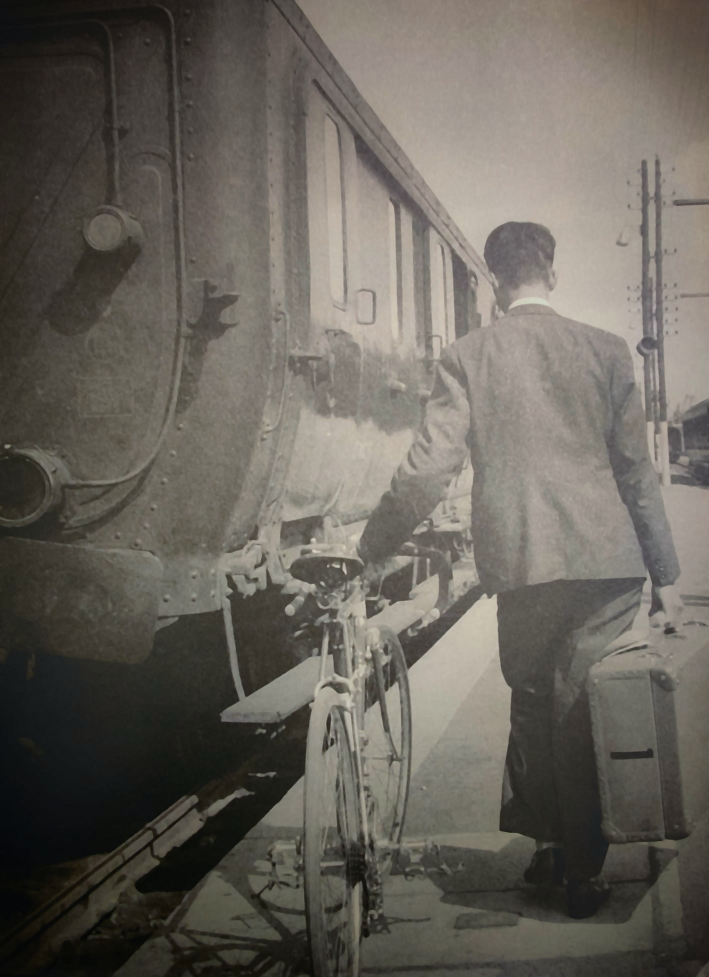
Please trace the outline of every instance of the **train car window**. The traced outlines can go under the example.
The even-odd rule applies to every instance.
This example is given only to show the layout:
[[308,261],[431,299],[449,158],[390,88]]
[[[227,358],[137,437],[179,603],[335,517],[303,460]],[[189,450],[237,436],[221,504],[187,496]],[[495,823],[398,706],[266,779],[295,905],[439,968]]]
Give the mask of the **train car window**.
[[440,335],[443,345],[448,345],[449,339],[448,304],[446,266],[446,255],[442,244],[439,240],[434,246],[431,258],[431,305],[432,335]]
[[325,115],[325,166],[330,282],[332,297],[337,304],[345,305],[347,289],[346,270],[346,232],[341,138],[338,125],[329,115]]
[[478,285],[477,277],[456,253],[452,253],[452,263],[454,303],[455,339],[460,338],[472,329],[480,327],[481,317],[478,311],[477,293]]
[[426,340],[428,327],[427,320],[427,303],[426,298],[429,280],[429,273],[427,267],[427,249],[426,238],[427,230],[425,220],[416,213],[412,220],[412,246],[414,298],[415,330],[416,345],[421,353],[425,353],[427,343]]
[[403,275],[402,250],[401,205],[390,198],[389,203],[389,282],[390,304],[390,323],[392,337],[395,343],[400,343],[403,338]]

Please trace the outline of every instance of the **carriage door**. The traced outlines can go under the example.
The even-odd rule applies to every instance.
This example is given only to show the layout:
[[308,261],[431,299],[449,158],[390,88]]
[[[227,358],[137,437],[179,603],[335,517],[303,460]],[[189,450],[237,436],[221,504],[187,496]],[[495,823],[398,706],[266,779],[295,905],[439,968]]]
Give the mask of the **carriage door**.
[[429,298],[428,318],[430,331],[427,344],[433,359],[438,359],[441,349],[454,341],[456,336],[452,258],[449,247],[433,228],[429,228],[427,238],[428,248]]
[[348,125],[315,82],[309,90],[306,127],[310,284],[310,348],[320,356],[306,404],[302,410],[287,486],[286,520],[320,513],[331,504],[341,519],[355,507],[357,473],[362,463],[359,428],[362,388],[362,326],[358,324],[357,306],[359,285],[357,207],[357,163],[354,136]]

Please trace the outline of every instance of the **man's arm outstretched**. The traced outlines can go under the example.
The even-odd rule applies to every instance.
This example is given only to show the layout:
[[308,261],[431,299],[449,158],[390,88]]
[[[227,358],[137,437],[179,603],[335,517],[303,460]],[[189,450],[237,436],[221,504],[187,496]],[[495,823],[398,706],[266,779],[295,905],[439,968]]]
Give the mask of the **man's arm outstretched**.
[[653,607],[651,613],[663,616],[659,623],[675,625],[681,609],[681,602],[672,587],[681,573],[657,476],[647,449],[646,424],[639,391],[636,385],[631,356],[624,342],[622,351],[615,359],[611,388],[613,408],[613,423],[608,442],[609,456],[620,495],[631,516],[653,587]]
[[395,553],[443,498],[448,486],[465,462],[468,450],[467,440],[470,426],[470,409],[464,371],[456,351],[449,347],[443,350],[437,366],[433,390],[427,406],[423,425],[404,460],[396,471],[389,490],[383,496],[367,524],[359,544],[360,555],[368,563],[379,563]]

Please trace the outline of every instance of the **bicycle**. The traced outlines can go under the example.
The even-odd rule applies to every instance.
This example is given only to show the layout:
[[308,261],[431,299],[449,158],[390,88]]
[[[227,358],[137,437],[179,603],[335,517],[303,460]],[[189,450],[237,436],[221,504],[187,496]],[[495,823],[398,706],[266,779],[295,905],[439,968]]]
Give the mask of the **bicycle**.
[[401,841],[411,774],[411,702],[406,663],[398,637],[390,628],[367,628],[361,561],[343,546],[312,546],[303,551],[290,568],[291,575],[304,582],[322,613],[315,623],[321,627],[320,666],[307,737],[305,773],[303,865],[307,930],[315,977],[357,976],[361,940],[383,915],[383,883]]

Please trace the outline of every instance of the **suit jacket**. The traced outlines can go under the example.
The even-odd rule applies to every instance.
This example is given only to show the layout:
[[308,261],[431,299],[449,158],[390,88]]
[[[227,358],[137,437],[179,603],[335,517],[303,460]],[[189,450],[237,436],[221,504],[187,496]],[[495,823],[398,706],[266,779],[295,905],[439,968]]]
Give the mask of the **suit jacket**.
[[423,427],[367,525],[359,547],[364,559],[377,563],[397,550],[442,498],[469,451],[474,471],[472,525],[475,558],[482,585],[489,594],[554,580],[642,577],[648,569],[654,584],[673,584],[680,572],[657,476],[648,453],[645,418],[627,343],[611,333],[560,316],[546,305],[518,305],[492,327],[469,333],[442,352]]

